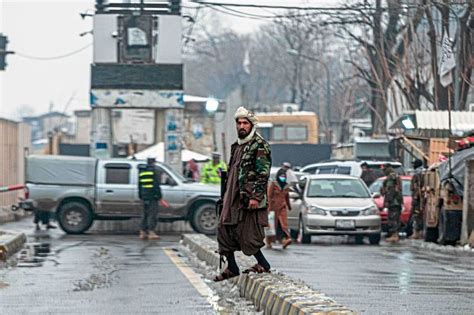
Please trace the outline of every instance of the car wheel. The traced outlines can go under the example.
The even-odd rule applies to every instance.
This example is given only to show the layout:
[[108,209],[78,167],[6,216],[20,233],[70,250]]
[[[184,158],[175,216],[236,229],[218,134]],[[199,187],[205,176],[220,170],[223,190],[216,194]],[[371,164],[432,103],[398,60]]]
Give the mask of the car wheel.
[[378,245],[380,242],[381,238],[381,234],[380,233],[378,234],[369,235],[369,241],[371,245]]
[[359,245],[361,245],[365,243],[363,242],[364,236],[362,235],[355,235],[355,243]]
[[83,202],[77,201],[70,201],[62,205],[59,210],[57,216],[58,222],[60,226],[66,233],[71,234],[81,234],[89,229],[93,222],[93,215],[91,210],[88,205]]
[[190,221],[192,227],[196,232],[204,234],[211,235],[216,234],[216,231],[218,223],[218,218],[216,214],[215,205],[207,203],[200,206],[194,210],[192,217]]
[[304,224],[302,218],[300,218],[299,225],[299,236],[301,239],[301,243],[304,244],[310,244],[311,242],[311,235],[305,233]]

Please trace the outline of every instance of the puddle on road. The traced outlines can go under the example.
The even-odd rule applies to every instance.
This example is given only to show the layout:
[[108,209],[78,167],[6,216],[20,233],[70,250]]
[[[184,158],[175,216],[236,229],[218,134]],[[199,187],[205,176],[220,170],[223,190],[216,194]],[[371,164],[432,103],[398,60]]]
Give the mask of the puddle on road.
[[17,267],[28,267],[26,268],[35,267],[41,267],[51,252],[51,248],[49,243],[43,243],[37,242],[39,243],[27,243],[24,249],[22,249],[18,255],[18,260]]
[[116,280],[118,276],[114,273],[118,271],[118,267],[114,264],[114,260],[110,253],[109,249],[105,247],[100,247],[96,249],[92,255],[91,260],[95,272],[94,272],[84,279],[81,279],[73,282],[73,291],[77,292],[80,291],[92,291],[98,289],[107,288],[111,286]]

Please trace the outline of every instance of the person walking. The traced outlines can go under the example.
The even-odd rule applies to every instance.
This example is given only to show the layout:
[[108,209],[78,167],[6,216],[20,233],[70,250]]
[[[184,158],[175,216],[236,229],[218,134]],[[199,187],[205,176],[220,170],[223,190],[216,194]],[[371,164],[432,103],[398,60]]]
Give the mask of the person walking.
[[270,182],[268,189],[268,212],[274,212],[276,236],[266,236],[266,243],[268,248],[272,248],[272,243],[276,240],[282,244],[285,250],[292,242],[292,240],[288,228],[288,215],[287,211],[291,211],[289,195],[290,186],[287,181],[287,169],[281,168],[276,175],[276,181]]
[[154,158],[147,158],[147,165],[139,170],[139,196],[142,201],[143,199],[143,209],[140,226],[139,238],[143,240],[148,238],[150,240],[156,240],[160,238],[154,231],[157,223],[158,207],[158,202],[162,199],[162,195],[160,187],[160,174],[155,164],[156,162]]
[[286,172],[287,182],[291,187],[291,185],[295,185],[298,183],[298,179],[293,170],[292,171],[292,167],[291,163],[287,162],[283,162],[280,168]]
[[384,207],[388,209],[388,236],[386,239],[387,242],[395,243],[399,242],[400,217],[402,208],[403,200],[401,192],[401,182],[400,178],[397,174],[393,169],[389,163],[384,165],[384,172],[386,176],[381,189],[381,193],[384,198]]
[[423,173],[424,169],[423,165],[423,161],[419,159],[415,159],[413,162],[413,167],[415,171],[411,180],[410,186],[412,198],[412,210],[411,212],[413,224],[413,233],[410,237],[410,239],[423,239],[423,225],[424,221],[423,214],[423,196],[422,191],[423,185]]
[[216,152],[212,152],[212,160],[205,164],[201,171],[201,183],[208,184],[214,184],[216,185],[221,183],[221,174],[223,171],[227,171],[227,167],[225,163],[221,159],[220,153]]
[[199,182],[199,168],[195,160],[194,159],[190,159],[186,165],[185,169],[184,174],[185,177],[194,181],[195,182]]
[[264,246],[264,227],[268,225],[267,204],[267,188],[271,165],[271,152],[269,144],[256,131],[257,118],[249,111],[243,107],[239,107],[234,115],[238,137],[237,141],[231,146],[231,157],[229,165],[229,170],[222,202],[223,204],[217,231],[218,249],[222,261],[224,257],[227,261],[227,268],[220,274],[215,277],[214,281],[222,281],[239,275],[240,271],[235,258],[235,251],[241,251],[248,256],[254,256],[258,263],[242,272],[244,273],[255,272],[259,273],[270,272],[270,265],[260,249]]
[[56,229],[57,227],[51,223],[50,222],[50,215],[48,211],[36,210],[34,210],[34,219],[35,227],[37,231],[41,230],[40,223],[41,222],[47,230],[48,229]]

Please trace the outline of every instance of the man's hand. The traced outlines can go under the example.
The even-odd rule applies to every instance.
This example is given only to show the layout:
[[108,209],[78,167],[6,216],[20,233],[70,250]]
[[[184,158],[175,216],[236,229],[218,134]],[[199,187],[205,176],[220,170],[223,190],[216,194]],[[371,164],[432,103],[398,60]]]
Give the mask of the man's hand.
[[257,200],[251,199],[249,202],[249,209],[257,209],[258,207],[259,202]]

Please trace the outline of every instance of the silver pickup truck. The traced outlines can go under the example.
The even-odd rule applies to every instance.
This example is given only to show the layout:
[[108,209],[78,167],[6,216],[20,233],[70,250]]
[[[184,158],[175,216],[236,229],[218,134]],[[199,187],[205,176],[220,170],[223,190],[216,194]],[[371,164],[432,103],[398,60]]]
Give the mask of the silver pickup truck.
[[[146,161],[119,159],[102,160],[86,157],[52,156],[29,156],[27,160],[26,181],[26,199],[21,202],[19,206],[26,210],[33,210],[37,209],[51,212],[55,214],[61,228],[66,232],[72,234],[78,234],[87,231],[95,220],[107,220],[128,219],[140,216],[143,208],[142,203],[138,196],[138,177],[139,167],[144,166]],[[156,163],[160,173],[163,198],[168,202],[169,208],[160,206],[159,217],[160,222],[170,222],[178,220],[188,220],[195,231],[200,233],[211,234],[215,233],[217,222],[215,207],[216,202],[219,198],[219,187],[190,182],[164,164]]]

